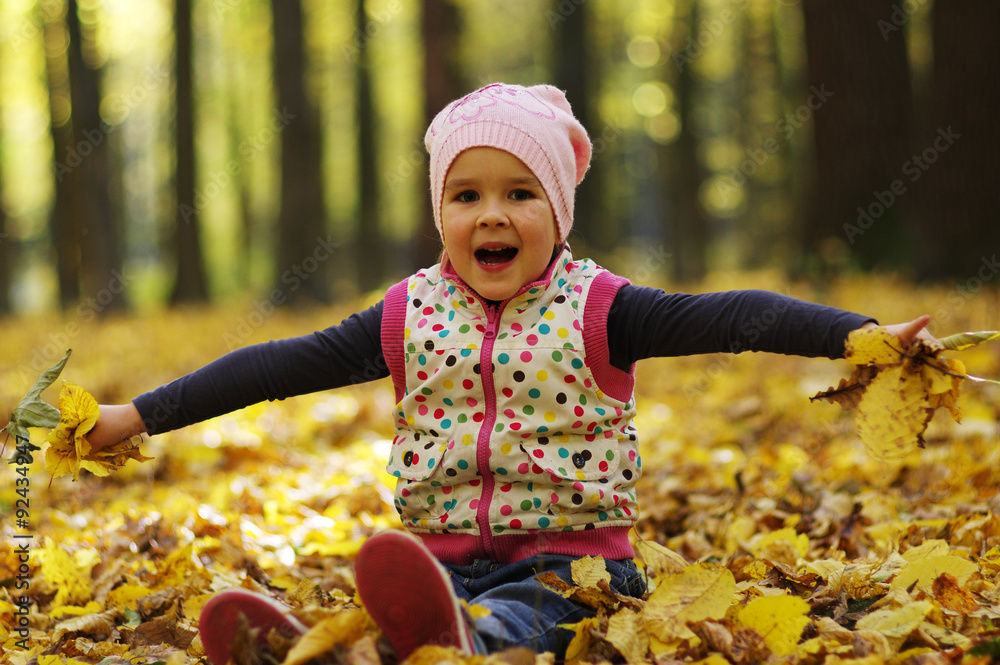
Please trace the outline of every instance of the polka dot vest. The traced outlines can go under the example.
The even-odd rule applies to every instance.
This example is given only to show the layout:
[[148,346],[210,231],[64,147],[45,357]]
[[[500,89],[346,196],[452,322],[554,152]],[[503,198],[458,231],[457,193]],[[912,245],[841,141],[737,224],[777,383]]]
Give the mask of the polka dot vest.
[[[612,368],[626,379],[625,387],[615,386],[616,398],[604,392],[598,378],[608,373],[606,313],[621,280],[589,261],[575,261],[566,246],[540,281],[526,286],[512,298],[499,304],[485,303],[456,276],[439,265],[420,271],[406,281],[401,364],[390,361],[398,401],[395,411],[396,432],[387,471],[398,478],[394,504],[409,530],[419,533],[466,533],[488,540],[501,534],[575,531],[610,526],[630,526],[636,517],[635,486],[640,474],[631,374]],[[619,280],[603,298],[604,313],[592,331],[584,331],[585,315],[594,282],[611,283],[607,278]],[[387,312],[391,308],[392,288],[386,298]]]

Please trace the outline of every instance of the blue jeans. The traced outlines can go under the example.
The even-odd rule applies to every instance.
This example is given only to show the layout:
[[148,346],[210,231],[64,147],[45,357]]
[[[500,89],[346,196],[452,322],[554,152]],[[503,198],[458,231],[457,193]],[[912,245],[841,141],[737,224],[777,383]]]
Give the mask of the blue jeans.
[[[558,627],[562,624],[572,624],[596,614],[593,609],[568,599],[545,587],[534,578],[538,574],[549,570],[572,585],[571,564],[578,557],[548,554],[539,555],[508,564],[502,564],[487,560],[476,560],[471,565],[443,564],[449,571],[456,594],[467,602],[485,607],[491,611],[491,615],[477,620],[473,627],[479,641],[489,654],[514,646],[526,647],[538,652],[555,652],[557,659],[562,659],[574,632]],[[639,598],[646,592],[646,581],[631,559],[605,561],[611,577],[611,588],[618,593]]]

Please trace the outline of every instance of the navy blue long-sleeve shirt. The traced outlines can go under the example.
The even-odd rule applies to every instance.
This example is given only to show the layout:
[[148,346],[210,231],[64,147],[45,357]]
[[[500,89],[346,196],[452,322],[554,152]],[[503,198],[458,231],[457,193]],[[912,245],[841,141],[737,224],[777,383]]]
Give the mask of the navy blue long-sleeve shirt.
[[[618,291],[608,317],[608,339],[611,363],[625,371],[635,362],[649,357],[672,357],[706,353],[758,351],[813,357],[842,358],[847,333],[874,319],[762,290],[732,291],[697,295],[667,292],[649,287],[626,285]],[[275,400],[389,377],[381,342],[382,301],[334,326],[307,335],[248,346],[225,355],[197,370],[133,400],[150,434],[173,430],[266,400]]]

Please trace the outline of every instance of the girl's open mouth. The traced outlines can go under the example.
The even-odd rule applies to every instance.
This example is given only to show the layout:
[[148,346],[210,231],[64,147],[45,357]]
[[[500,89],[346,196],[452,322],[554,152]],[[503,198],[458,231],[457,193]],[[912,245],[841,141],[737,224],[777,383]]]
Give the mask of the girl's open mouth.
[[505,248],[488,249],[484,248],[475,250],[474,255],[478,263],[485,266],[495,266],[507,263],[513,260],[517,255],[519,250],[514,247],[503,247]]

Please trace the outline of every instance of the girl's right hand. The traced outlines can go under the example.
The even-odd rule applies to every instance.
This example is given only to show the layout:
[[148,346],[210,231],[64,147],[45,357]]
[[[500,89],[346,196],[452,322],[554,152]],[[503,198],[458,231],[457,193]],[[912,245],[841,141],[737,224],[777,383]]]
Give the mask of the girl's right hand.
[[132,403],[121,405],[99,405],[100,414],[96,424],[86,437],[91,446],[91,450],[95,451],[140,434],[144,433],[146,429],[140,414]]

